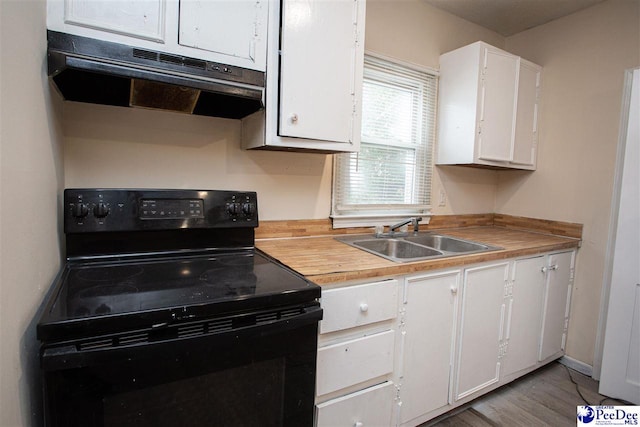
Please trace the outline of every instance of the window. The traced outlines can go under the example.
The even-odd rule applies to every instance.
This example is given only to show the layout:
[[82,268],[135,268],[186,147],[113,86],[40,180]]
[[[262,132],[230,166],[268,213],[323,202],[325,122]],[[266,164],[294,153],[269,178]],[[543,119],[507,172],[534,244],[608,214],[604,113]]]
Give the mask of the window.
[[335,227],[389,223],[390,218],[429,215],[432,166],[432,150],[435,133],[435,117],[437,78],[435,73],[409,67],[367,55],[365,56],[362,111],[362,139],[360,152],[335,155],[334,164],[332,215]]

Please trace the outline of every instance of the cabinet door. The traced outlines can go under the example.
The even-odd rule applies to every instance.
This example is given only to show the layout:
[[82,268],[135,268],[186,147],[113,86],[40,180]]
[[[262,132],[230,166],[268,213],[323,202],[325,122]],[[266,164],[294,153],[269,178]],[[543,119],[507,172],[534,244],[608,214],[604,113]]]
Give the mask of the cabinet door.
[[364,0],[336,0],[332,1],[314,0],[283,0],[281,38],[279,132],[280,136],[349,143],[360,137],[360,105],[362,87],[364,8]]
[[179,44],[185,46],[212,52],[222,55],[245,60],[243,67],[265,71],[266,67],[266,55],[268,7],[266,0],[180,0],[179,21]]
[[563,253],[553,254],[549,255],[548,262],[546,269],[547,280],[545,292],[545,301],[540,351],[539,358],[540,361],[557,354],[559,355],[564,349],[565,345],[569,306],[569,296],[573,272],[573,252],[565,252]]
[[57,23],[58,26],[73,25],[80,27],[91,28],[114,34],[122,34],[132,37],[160,42],[165,41],[165,24],[166,0],[129,1],[119,0],[63,0],[50,1],[48,14],[57,15],[59,8],[64,8],[63,21]]
[[518,81],[518,92],[513,157],[512,162],[521,165],[535,167],[537,142],[537,129],[538,99],[540,83],[541,67],[527,61],[521,60]]
[[505,329],[506,301],[505,297],[506,285],[508,278],[508,263],[500,263],[466,270],[462,294],[462,303],[458,341],[457,372],[454,392],[455,400],[459,400],[499,381],[500,363],[499,355],[500,346],[504,339]]
[[494,50],[490,48],[485,48],[480,101],[478,148],[478,156],[479,160],[502,161],[510,161],[512,157],[512,142],[514,137],[515,115],[517,92],[517,79],[519,67],[519,57],[512,55],[500,50]]
[[400,424],[405,423],[431,411],[448,404],[454,330],[454,322],[457,304],[458,289],[461,276],[460,270],[432,275],[406,279],[403,305],[404,311],[401,335],[400,355],[401,365],[398,370],[400,394]]
[[508,343],[504,365],[503,375],[507,376],[527,368],[533,367],[537,362],[541,328],[544,297],[545,276],[542,270],[545,265],[545,256],[540,256],[532,258],[517,260],[513,264],[511,288],[512,292],[512,297],[509,304],[509,321],[505,336]]

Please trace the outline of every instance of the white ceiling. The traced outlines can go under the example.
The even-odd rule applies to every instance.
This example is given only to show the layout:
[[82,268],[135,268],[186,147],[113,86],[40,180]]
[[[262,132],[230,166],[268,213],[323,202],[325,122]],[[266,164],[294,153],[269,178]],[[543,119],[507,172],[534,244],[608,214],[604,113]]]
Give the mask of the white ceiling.
[[428,4],[486,28],[490,29],[504,36],[509,36],[543,24],[591,6],[605,0],[423,0]]

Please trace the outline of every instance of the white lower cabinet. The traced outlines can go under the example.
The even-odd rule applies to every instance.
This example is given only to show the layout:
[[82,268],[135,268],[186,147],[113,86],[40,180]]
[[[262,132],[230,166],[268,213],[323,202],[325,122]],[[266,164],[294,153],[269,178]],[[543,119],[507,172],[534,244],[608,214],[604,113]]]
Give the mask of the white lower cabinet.
[[570,294],[573,282],[575,251],[549,254],[545,268],[546,280],[543,319],[539,359],[541,361],[554,356],[560,356],[564,352],[569,315]]
[[320,324],[316,388],[316,425],[329,427],[348,426],[390,426],[396,389],[391,377],[394,367],[397,307],[399,280],[391,279],[372,283],[323,289],[321,302],[324,312],[324,317]]
[[349,329],[395,318],[397,309],[396,301],[398,289],[398,283],[395,279],[373,283],[369,283],[324,291],[322,295],[322,305],[324,312],[324,318],[320,324],[320,334],[326,334],[337,331]]
[[563,355],[569,316],[570,291],[573,283],[575,250],[568,250],[528,257],[474,265],[464,269],[443,270],[358,285],[347,284],[323,290],[324,319],[320,328],[317,375],[316,426],[345,427],[416,426],[515,379]]
[[393,368],[394,344],[394,330],[389,330],[379,333],[319,348],[317,363],[317,395],[324,395],[373,378],[379,377],[392,372]]
[[486,265],[465,270],[464,281],[462,293],[462,302],[455,374],[454,400],[459,400],[498,382],[500,370],[500,362],[503,352],[501,348],[505,339],[507,299],[506,289],[508,280],[509,262]]
[[543,312],[545,276],[541,269],[545,266],[546,256],[538,256],[533,258],[521,259],[514,261],[511,277],[512,281],[511,285],[512,297],[510,304],[510,323],[506,335],[508,341],[507,356],[504,364],[503,375],[508,376],[520,371],[533,367],[538,361],[538,355]]
[[316,413],[317,427],[335,427],[342,426],[355,427],[386,426],[391,425],[392,409],[391,403],[395,395],[395,388],[392,382],[386,382],[348,395],[318,404]]
[[449,402],[449,388],[453,349],[455,320],[459,288],[462,274],[461,270],[444,272],[407,278],[405,284],[401,306],[399,361],[396,376],[399,389],[398,413],[399,424],[405,424],[436,409],[446,406]]

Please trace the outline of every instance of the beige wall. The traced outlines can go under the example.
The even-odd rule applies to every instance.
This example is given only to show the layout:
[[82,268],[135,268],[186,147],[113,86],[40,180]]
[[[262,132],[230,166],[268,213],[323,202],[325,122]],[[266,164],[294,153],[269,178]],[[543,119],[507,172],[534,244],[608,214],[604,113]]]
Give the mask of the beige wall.
[[35,336],[35,324],[38,310],[60,264],[59,233],[59,191],[63,183],[60,137],[49,96],[46,69],[45,0],[1,0],[0,6],[0,256],[0,427],[36,425],[41,417],[38,372],[38,349]]
[[331,176],[331,158],[325,155],[258,151],[245,151],[240,148],[241,121],[144,110],[118,108],[77,103],[64,103],[65,162],[65,187],[127,187],[220,189],[257,191],[261,219],[290,219],[327,218],[330,208]]
[[108,187],[195,188],[257,191],[261,220],[323,218],[328,217],[330,209],[331,179],[331,155],[241,150],[241,121],[235,120],[185,115],[176,113],[71,103],[64,103],[63,109],[65,145],[65,187]]
[[[188,187],[251,190],[258,191],[261,220],[328,218],[331,202],[331,156],[319,154],[280,153],[240,150],[240,121],[186,116],[176,114],[80,104],[64,103],[65,156],[65,187]],[[505,39],[495,33],[432,8],[417,0],[407,1],[369,0],[367,6],[366,49],[425,66],[437,68],[439,54],[480,39],[501,46]],[[435,207],[435,213],[493,212],[498,175],[492,171],[472,171],[453,168],[438,168],[434,181],[434,194],[438,195],[441,188],[447,193],[446,207]]]
[[593,361],[606,249],[622,94],[624,71],[640,65],[640,0],[610,0],[593,7],[507,39],[506,49],[544,66],[541,103],[538,170],[534,173],[500,172],[495,212],[584,223],[584,239],[578,257],[567,350],[569,356],[591,365]]

